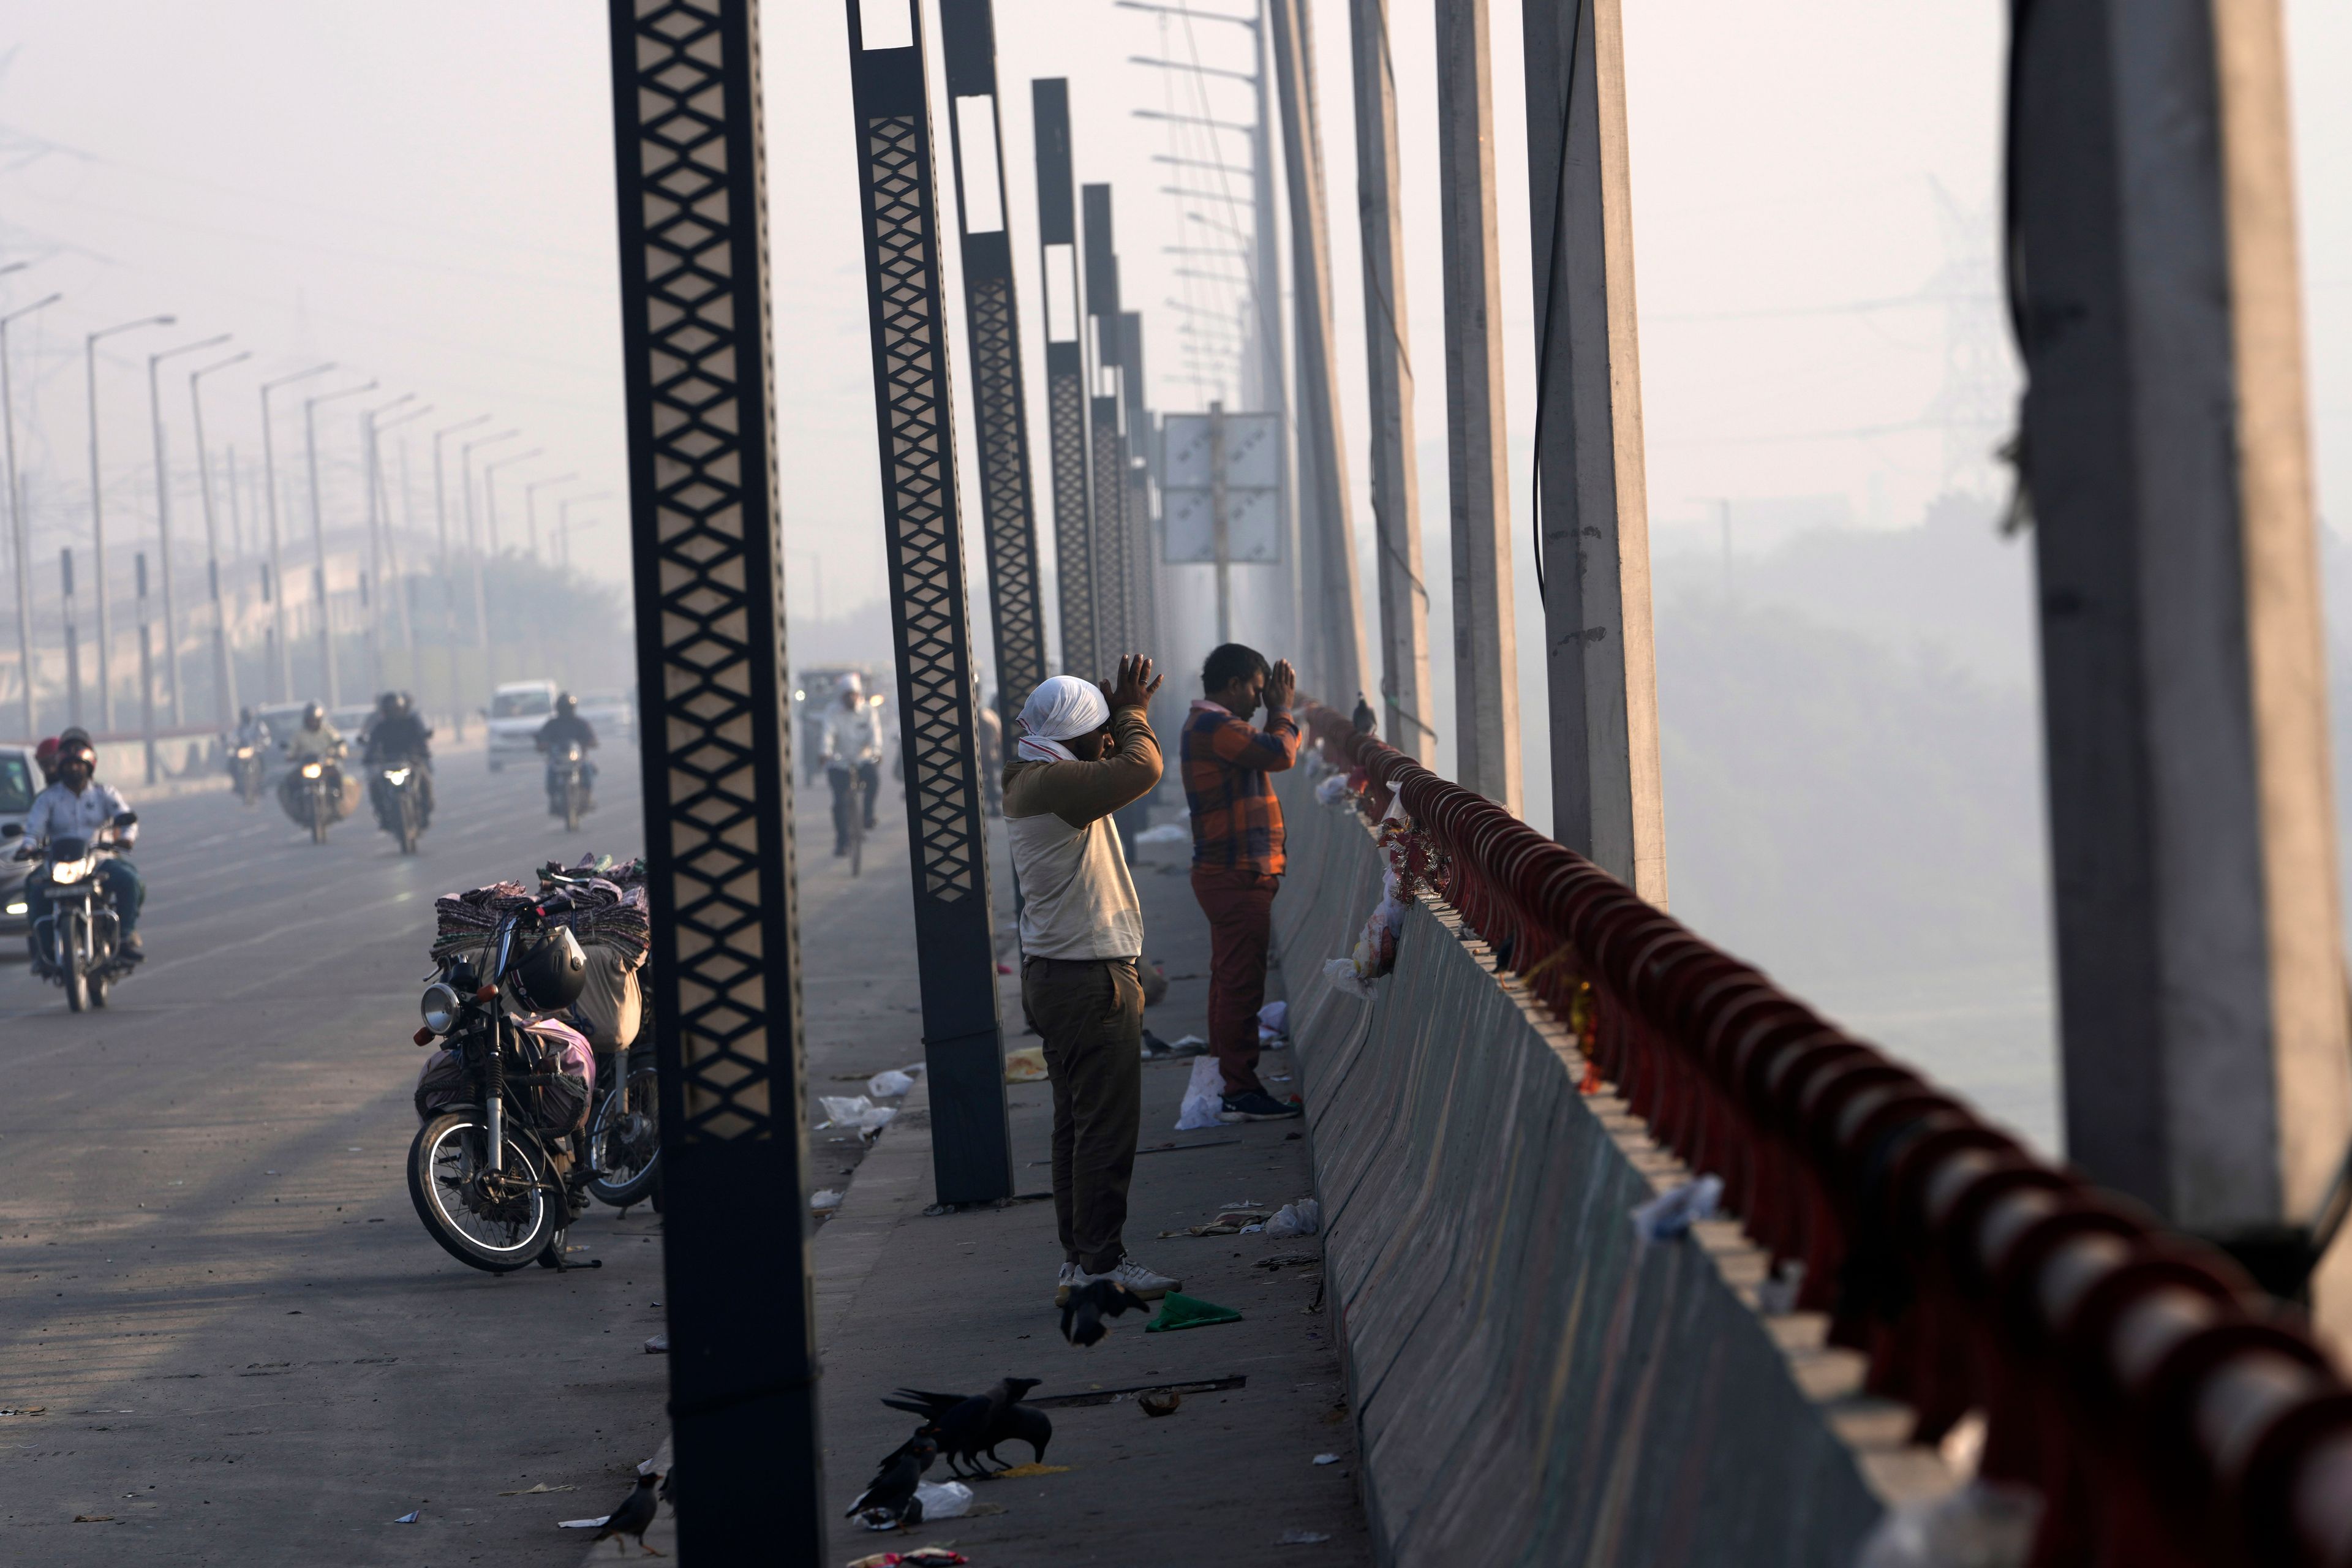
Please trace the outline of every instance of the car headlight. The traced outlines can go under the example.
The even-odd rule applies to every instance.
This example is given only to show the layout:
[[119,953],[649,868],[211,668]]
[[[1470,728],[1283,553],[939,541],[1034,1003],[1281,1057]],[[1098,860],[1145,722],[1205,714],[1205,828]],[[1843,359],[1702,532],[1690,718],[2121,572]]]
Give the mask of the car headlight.
[[304,765],[301,771],[301,776],[307,779],[315,779],[320,777],[322,773],[322,766],[315,762]]
[[5,912],[12,916],[27,914],[28,910],[27,903],[20,900],[9,903],[5,908]]
[[457,991],[447,984],[436,983],[425,988],[421,1000],[420,1010],[425,1026],[436,1035],[446,1034],[457,1021],[462,1004]]
[[396,787],[404,785],[410,775],[411,770],[405,766],[401,768],[386,770],[383,775],[387,782]]

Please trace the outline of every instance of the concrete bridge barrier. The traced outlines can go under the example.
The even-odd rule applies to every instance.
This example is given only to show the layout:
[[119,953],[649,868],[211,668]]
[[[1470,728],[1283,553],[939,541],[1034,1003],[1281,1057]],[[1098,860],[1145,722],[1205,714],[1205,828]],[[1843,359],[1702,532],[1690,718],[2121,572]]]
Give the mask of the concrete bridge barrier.
[[1275,915],[1326,1226],[1328,1299],[1340,1331],[1362,1450],[1364,1501],[1384,1562],[1395,1564],[1849,1564],[1883,1510],[1882,1498],[1952,1485],[1932,1452],[1901,1447],[1905,1413],[1858,1396],[1860,1357],[1820,1349],[1821,1320],[1761,1317],[1753,1303],[1766,1262],[1730,1223],[1710,1222],[1682,1241],[1643,1244],[1629,1212],[1685,1174],[1614,1100],[1579,1093],[1585,1065],[1570,1038],[1444,906],[1416,905],[1402,929],[1396,967],[1368,1003],[1327,984],[1321,963],[1349,952],[1381,893],[1381,861],[1358,814],[1315,804],[1302,779],[1285,790],[1292,868]]

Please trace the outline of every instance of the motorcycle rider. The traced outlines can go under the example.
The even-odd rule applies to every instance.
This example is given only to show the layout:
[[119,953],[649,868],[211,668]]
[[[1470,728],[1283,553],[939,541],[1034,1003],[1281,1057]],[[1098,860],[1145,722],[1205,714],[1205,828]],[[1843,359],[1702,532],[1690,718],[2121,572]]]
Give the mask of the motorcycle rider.
[[246,706],[240,709],[238,723],[226,738],[224,749],[227,754],[227,765],[232,777],[236,775],[236,752],[243,748],[251,748],[257,764],[266,757],[269,737],[268,727],[259,720],[253,707]]
[[[78,837],[94,841],[110,831],[125,848],[136,842],[137,825],[114,830],[113,818],[129,809],[121,795],[111,786],[95,783],[96,752],[82,731],[68,731],[80,738],[60,740],[55,761],[56,779],[37,795],[24,823],[25,850],[59,837]],[[130,861],[118,857],[106,859],[95,873],[117,910],[122,958],[136,963],[144,956],[136,927],[144,895],[144,883]],[[37,869],[25,885],[28,907],[28,945],[37,969],[45,969],[39,929],[49,917],[50,888],[44,869]]]
[[327,719],[321,705],[312,701],[304,708],[299,727],[289,736],[284,748],[289,765],[278,786],[282,804],[288,814],[299,823],[305,821],[301,788],[301,767],[313,761],[320,763],[324,770],[327,799],[334,821],[342,816],[342,781],[339,763],[347,752],[342,736]]
[[840,678],[835,703],[824,710],[821,752],[832,791],[836,858],[847,855],[850,826],[850,792],[853,774],[864,784],[864,826],[870,831],[875,827],[883,738],[878,708],[866,701],[861,677],[853,671]]
[[600,744],[591,723],[578,715],[578,700],[570,692],[562,692],[556,699],[553,714],[538,731],[534,739],[537,749],[550,759],[545,782],[551,813],[562,816],[563,805],[560,794],[561,785],[554,765],[557,749],[577,742],[583,750],[583,783],[592,798],[597,771],[594,763],[583,754]]
[[420,829],[429,821],[435,800],[429,745],[432,730],[415,710],[412,698],[404,690],[383,692],[364,734],[364,760],[370,765],[372,795],[381,825],[391,830],[391,816],[395,808],[382,778],[382,768],[405,763],[412,768],[419,811],[418,823]]

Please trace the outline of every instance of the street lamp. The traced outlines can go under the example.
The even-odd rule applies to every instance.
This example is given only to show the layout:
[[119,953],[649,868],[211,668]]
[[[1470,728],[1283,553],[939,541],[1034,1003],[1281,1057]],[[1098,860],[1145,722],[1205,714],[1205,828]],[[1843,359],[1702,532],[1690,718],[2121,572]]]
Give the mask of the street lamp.
[[438,552],[438,571],[444,607],[447,683],[448,711],[457,742],[464,740],[464,710],[459,701],[456,657],[457,647],[454,585],[452,580],[442,442],[446,437],[487,424],[492,416],[488,413],[436,429],[433,434],[434,496]]
[[[496,505],[496,476],[499,469],[541,456],[542,448],[532,448],[526,451],[499,458],[484,464],[483,476],[487,540],[490,557],[495,560],[499,552],[499,545]],[[485,656],[495,675],[495,655],[486,629]],[[480,581],[480,567],[477,567],[477,582]]]
[[489,642],[482,557],[475,519],[471,458],[475,449],[520,437],[520,429],[511,428],[460,445],[466,542],[471,565],[475,643],[484,653],[486,682],[493,678],[488,653]]
[[[362,603],[365,612],[371,690],[380,693],[383,690],[381,629],[383,621],[383,521],[379,506],[380,492],[377,435],[380,416],[415,403],[416,394],[409,393],[363,412],[362,419],[362,478],[366,494],[365,510],[369,556],[368,573],[363,584]],[[422,409],[411,409],[398,418],[414,417]]]
[[216,720],[224,731],[229,726],[237,705],[235,675],[228,643],[225,607],[221,587],[215,511],[204,426],[201,384],[204,377],[252,358],[249,350],[192,372],[188,379],[199,468],[200,492],[206,545],[209,595],[212,608]]
[[[397,605],[408,680],[416,680],[414,616],[400,551],[394,542],[397,535],[393,525],[386,478],[381,452],[381,433],[400,427],[435,411],[433,404],[419,405],[391,419],[373,424],[370,433],[371,458],[375,476],[373,489],[379,511],[384,551],[383,577],[395,586],[391,590]],[[413,535],[414,521],[408,481],[407,443],[404,435],[400,447],[404,502],[402,514]],[[380,580],[379,595],[385,592]]]
[[166,676],[170,691],[171,721],[175,729],[184,722],[174,595],[170,527],[170,488],[166,459],[165,433],[161,413],[159,371],[162,361],[226,343],[234,334],[224,334],[148,355],[150,396],[156,489],[156,510],[162,594],[163,604]]
[[5,426],[5,477],[13,527],[21,679],[24,689],[23,700],[24,740],[32,742],[37,733],[34,690],[35,668],[32,651],[28,525],[23,514],[23,497],[18,479],[13,415],[13,395],[5,332],[11,323],[58,301],[62,294],[54,292],[37,302],[0,317],[0,426]]
[[91,480],[90,500],[94,558],[100,732],[110,731],[114,727],[113,697],[110,670],[110,643],[109,597],[100,471],[100,423],[95,382],[95,348],[100,339],[146,327],[176,325],[175,315],[160,314],[109,327],[85,335],[86,377],[89,408],[89,443]]
[[314,549],[314,591],[318,617],[318,637],[324,675],[327,705],[331,709],[340,703],[339,680],[333,655],[331,607],[328,595],[321,507],[317,459],[315,410],[320,404],[373,390],[379,383],[373,381],[304,399],[306,456]]
[[278,700],[291,700],[291,668],[285,608],[285,584],[274,461],[274,435],[270,413],[270,394],[278,388],[336,369],[334,362],[327,362],[263,384],[260,390],[264,452],[266,510],[269,533],[269,595],[272,605],[272,635],[277,687],[274,694]]
[[535,563],[540,561],[540,538],[536,520],[536,494],[541,489],[552,485],[574,481],[579,476],[575,470],[558,476],[531,482],[526,486],[526,507],[530,555]]
[[569,521],[569,508],[576,503],[612,498],[613,492],[606,490],[585,495],[562,498],[559,502],[559,515],[557,530],[558,548],[562,570],[568,574],[572,564],[569,545],[571,528]]

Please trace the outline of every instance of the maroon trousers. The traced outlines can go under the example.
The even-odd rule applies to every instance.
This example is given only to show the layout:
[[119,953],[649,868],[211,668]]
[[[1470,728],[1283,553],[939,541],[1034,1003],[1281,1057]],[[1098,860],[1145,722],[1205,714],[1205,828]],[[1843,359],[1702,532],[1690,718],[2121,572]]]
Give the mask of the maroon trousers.
[[1257,1013],[1263,1005],[1271,935],[1271,906],[1281,881],[1278,876],[1244,869],[1193,867],[1191,884],[1212,928],[1212,950],[1208,1014],[1210,1046],[1222,1069],[1226,1095],[1264,1090],[1256,1071],[1259,1057]]

